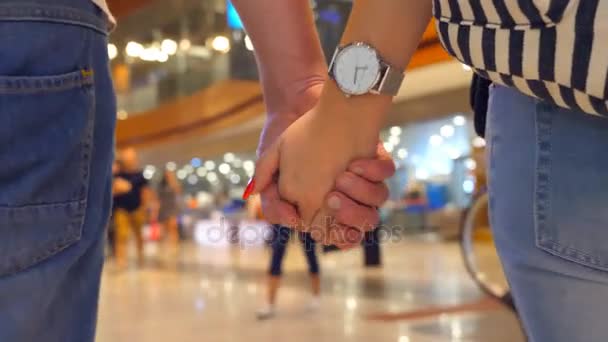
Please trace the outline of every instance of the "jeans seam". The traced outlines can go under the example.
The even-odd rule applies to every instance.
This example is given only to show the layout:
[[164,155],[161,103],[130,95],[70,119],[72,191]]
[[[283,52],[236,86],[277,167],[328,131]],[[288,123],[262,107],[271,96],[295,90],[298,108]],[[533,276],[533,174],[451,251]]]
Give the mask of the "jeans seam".
[[66,74],[53,76],[28,77],[22,77],[18,76],[14,77],[0,76],[0,94],[31,94],[63,91],[82,87],[94,85],[94,74],[83,70],[74,71]]
[[538,101],[536,105],[536,126],[537,144],[536,149],[537,153],[536,160],[535,193],[534,213],[536,242],[536,246],[545,251],[564,259],[577,263],[581,263],[604,269],[608,269],[608,265],[604,264],[598,259],[587,253],[571,247],[565,246],[556,241],[548,226],[548,220],[551,213],[551,199],[550,190],[553,186],[551,177],[552,161],[552,146],[551,142],[552,132],[553,115],[555,115],[549,108],[554,108],[554,106]]

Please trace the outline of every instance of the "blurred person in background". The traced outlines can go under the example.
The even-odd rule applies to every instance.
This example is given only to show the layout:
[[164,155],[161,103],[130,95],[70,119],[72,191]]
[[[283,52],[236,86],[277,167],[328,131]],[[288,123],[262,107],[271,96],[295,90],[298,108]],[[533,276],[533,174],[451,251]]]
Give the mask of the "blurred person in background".
[[180,197],[182,193],[182,188],[174,172],[165,169],[158,190],[158,197],[160,206],[158,219],[163,226],[167,233],[168,241],[172,249],[177,249],[180,239],[178,220],[178,216],[180,213]]
[[[127,193],[131,191],[132,187],[131,183],[124,179],[117,176],[120,171],[121,166],[118,160],[114,160],[112,164],[112,191],[113,201],[116,196],[121,195]],[[114,222],[114,211],[117,206],[113,205],[108,227],[108,245],[110,252],[110,257],[115,257],[116,232],[116,228]]]
[[[285,84],[285,75],[297,69],[302,73],[286,82],[305,90],[312,80],[319,80],[324,90],[302,116],[271,139],[258,160],[252,193],[277,189],[279,198],[296,205],[300,227],[321,225],[329,235],[332,227],[321,222],[330,213],[324,212],[324,203],[339,197],[332,193],[333,183],[353,159],[373,155],[379,132],[392,105],[392,99],[400,85],[403,73],[434,13],[441,42],[449,53],[491,82],[487,103],[487,118],[486,123],[488,142],[490,214],[496,245],[513,293],[514,300],[530,339],[535,342],[607,341],[608,327],[604,322],[608,309],[608,215],[605,209],[608,198],[606,171],[608,160],[603,157],[608,146],[608,19],[608,0],[480,0],[354,0],[349,20],[330,70],[331,80],[324,77],[327,70],[314,29],[314,18],[308,1],[235,0],[254,46],[270,109],[276,84]],[[356,227],[365,230],[361,216]],[[277,112],[268,109],[269,120]]]
[[136,244],[136,249],[137,261],[140,266],[143,262],[144,254],[144,244],[143,227],[147,220],[156,222],[158,215],[158,202],[154,191],[150,188],[148,180],[144,177],[143,172],[140,168],[136,150],[132,148],[125,148],[119,152],[119,159],[121,167],[119,171],[116,175],[116,179],[128,182],[131,186],[130,191],[114,196],[114,219],[116,232],[115,243],[116,263],[119,268],[123,268],[127,266],[128,258],[128,243],[130,234],[134,236]]
[[[276,298],[280,285],[282,273],[282,265],[288,244],[289,244],[292,231],[291,228],[278,225],[273,225],[273,237],[270,244],[272,249],[271,259],[267,282],[267,297],[263,306],[256,313],[258,319],[268,319],[273,317],[276,313]],[[320,285],[319,266],[315,241],[312,237],[311,233],[305,232],[295,232],[301,242],[306,258],[311,279],[311,289],[312,297],[308,307],[311,309],[317,309],[320,305]]]

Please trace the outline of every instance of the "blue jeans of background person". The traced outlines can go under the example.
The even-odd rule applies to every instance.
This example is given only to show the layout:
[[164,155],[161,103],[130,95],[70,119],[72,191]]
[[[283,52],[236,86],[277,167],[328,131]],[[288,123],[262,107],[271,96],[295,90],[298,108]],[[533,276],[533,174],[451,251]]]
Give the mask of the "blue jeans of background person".
[[[291,228],[275,225],[273,226],[274,234],[271,242],[272,254],[269,273],[273,276],[281,276],[282,272],[282,263],[291,234]],[[314,275],[319,274],[319,266],[316,254],[316,243],[311,234],[300,232],[298,234],[306,256],[310,274]]]
[[525,96],[514,90],[499,86],[491,88],[487,136],[488,141],[490,209],[496,244],[514,295],[514,299],[531,342],[608,342],[608,209],[608,120],[565,109]]
[[85,342],[94,340],[98,297],[103,258],[104,234],[111,203],[110,184],[110,170],[116,109],[108,63],[106,23],[102,13],[90,0],[16,1],[0,1],[0,342]]

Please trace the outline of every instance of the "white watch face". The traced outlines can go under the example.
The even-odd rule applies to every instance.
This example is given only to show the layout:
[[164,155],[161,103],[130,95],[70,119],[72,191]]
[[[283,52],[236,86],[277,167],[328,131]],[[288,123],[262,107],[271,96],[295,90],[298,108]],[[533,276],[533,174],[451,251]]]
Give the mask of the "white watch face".
[[375,51],[370,47],[366,45],[361,45],[355,44],[344,48],[336,57],[334,64],[334,74],[336,81],[341,89],[345,92],[352,95],[359,95],[368,93],[377,82],[379,77],[380,69],[379,60]]

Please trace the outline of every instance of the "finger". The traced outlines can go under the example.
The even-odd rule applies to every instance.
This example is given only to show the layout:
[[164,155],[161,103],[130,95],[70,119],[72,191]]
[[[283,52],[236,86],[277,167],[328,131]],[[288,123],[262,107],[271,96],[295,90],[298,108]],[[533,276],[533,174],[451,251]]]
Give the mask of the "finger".
[[256,164],[255,174],[246,191],[247,194],[248,190],[252,195],[260,192],[274,182],[274,176],[279,167],[280,153],[280,144],[281,140],[280,138],[261,155]]
[[330,235],[330,243],[335,246],[342,250],[348,250],[360,246],[364,238],[365,233],[356,228],[340,225],[334,229]]
[[372,207],[379,207],[389,198],[389,191],[387,185],[382,182],[372,182],[351,172],[347,171],[339,176],[336,181],[336,190],[343,193],[351,199],[364,205]]
[[377,147],[377,155],[378,159],[385,160],[391,160],[393,159],[390,153],[386,150],[382,141],[379,141]]
[[281,199],[279,193],[277,183],[273,183],[262,191],[261,195],[262,211],[263,211],[265,220],[273,224],[278,224],[289,227],[295,227],[301,220],[295,207],[289,203]]
[[360,245],[365,233],[358,229],[353,227],[349,227],[338,223],[335,218],[331,217],[329,212],[325,209],[315,216],[314,223],[309,227],[308,231],[314,240],[325,245],[333,245],[341,249],[349,249]]
[[365,232],[371,230],[377,225],[380,219],[378,211],[376,209],[357,203],[342,193],[334,191],[329,194],[326,198],[326,205],[327,209],[335,219],[338,224],[353,227]]
[[361,159],[353,161],[349,166],[348,170],[360,176],[373,182],[381,182],[393,176],[396,170],[395,165],[393,160],[384,149],[379,147],[377,157],[374,159]]

